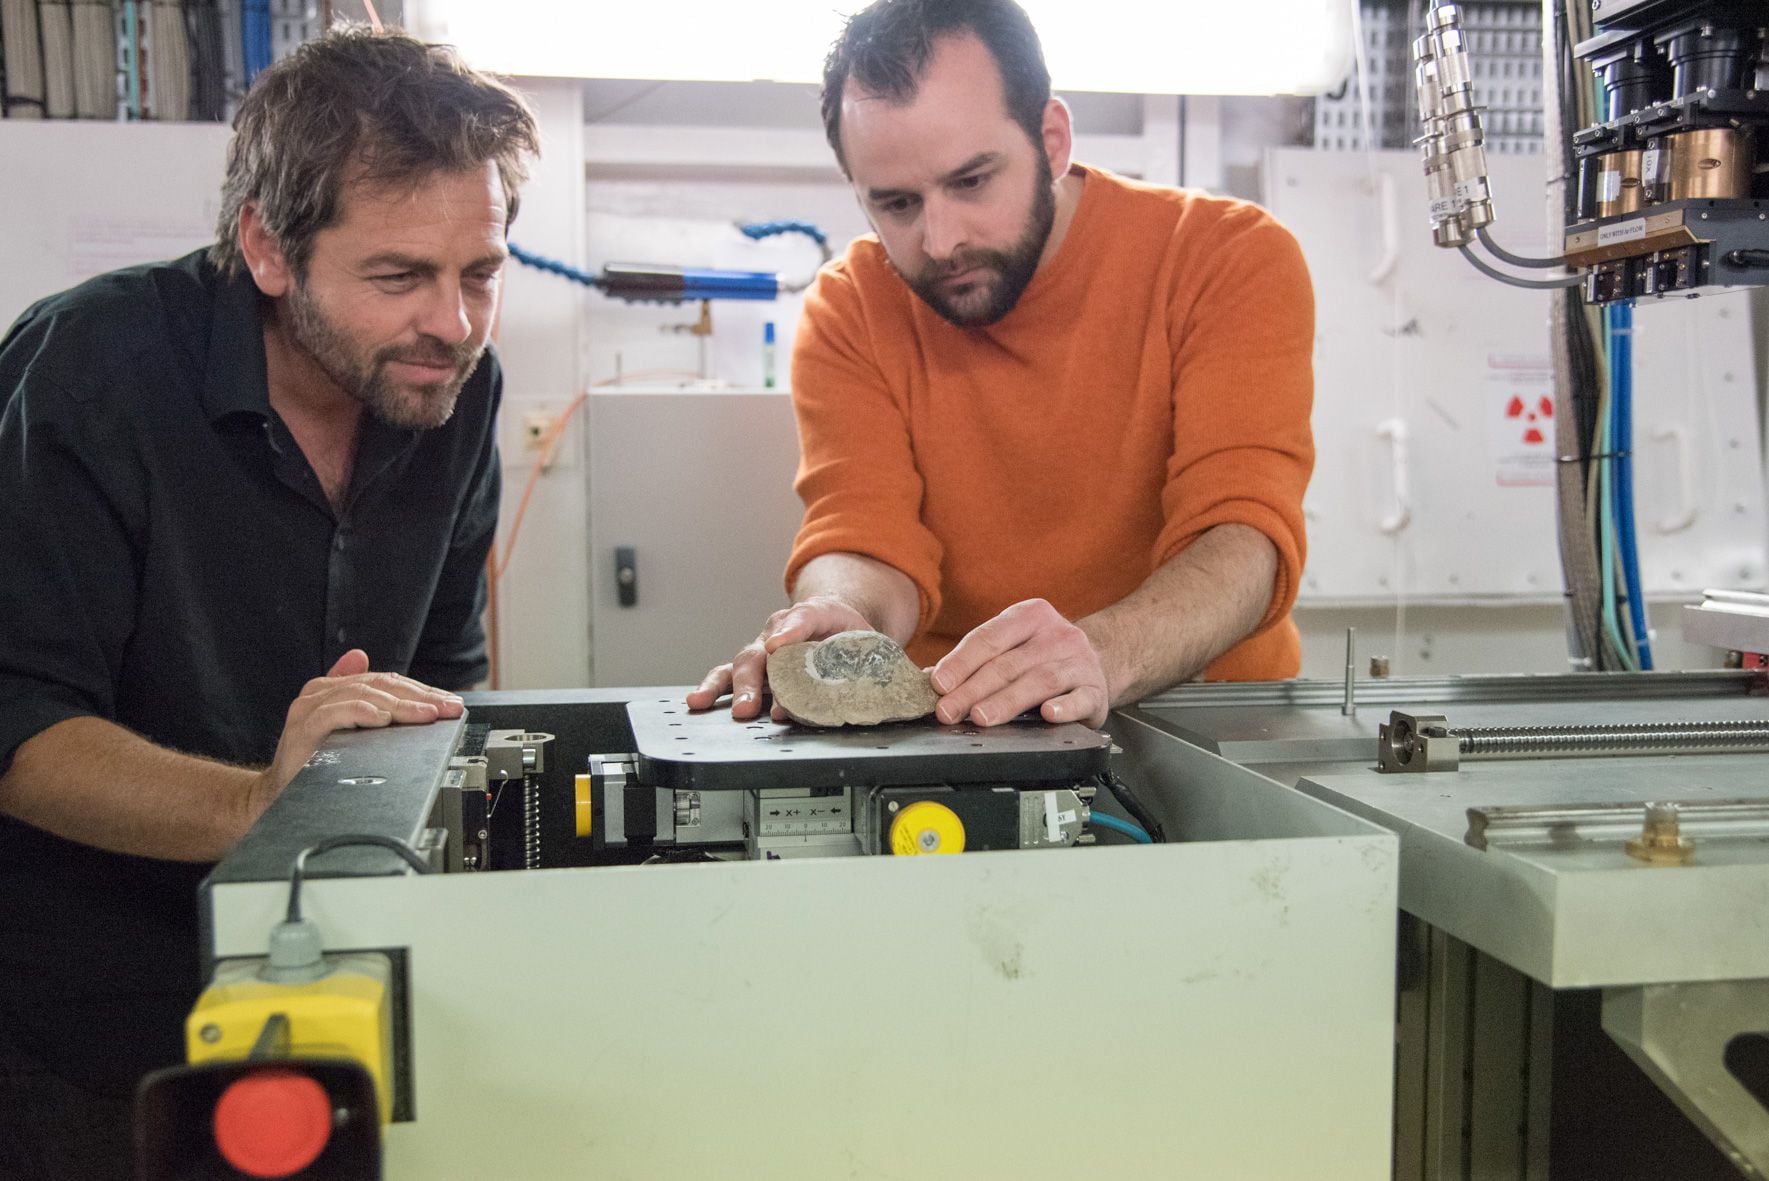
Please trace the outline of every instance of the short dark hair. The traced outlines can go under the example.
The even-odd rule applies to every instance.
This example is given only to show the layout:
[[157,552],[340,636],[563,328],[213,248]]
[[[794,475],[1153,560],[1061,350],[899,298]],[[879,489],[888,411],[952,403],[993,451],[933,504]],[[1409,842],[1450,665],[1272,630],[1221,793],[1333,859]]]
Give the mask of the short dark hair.
[[1051,96],[1050,79],[1037,34],[1024,10],[1012,0],[876,0],[849,20],[826,58],[820,103],[827,137],[845,175],[847,167],[841,143],[840,116],[843,90],[849,78],[866,91],[896,102],[912,99],[939,38],[968,33],[977,37],[989,50],[1002,76],[1006,111],[1036,145],[1041,137],[1043,112]]
[[237,229],[241,207],[253,201],[267,230],[274,236],[298,278],[304,273],[316,234],[338,221],[345,182],[352,177],[378,185],[416,184],[437,171],[463,171],[496,162],[512,221],[530,156],[539,154],[539,137],[533,113],[520,95],[496,78],[470,68],[451,47],[425,43],[400,32],[377,32],[365,26],[340,26],[260,73],[238,109],[229,146],[212,262],[227,275],[244,270]]

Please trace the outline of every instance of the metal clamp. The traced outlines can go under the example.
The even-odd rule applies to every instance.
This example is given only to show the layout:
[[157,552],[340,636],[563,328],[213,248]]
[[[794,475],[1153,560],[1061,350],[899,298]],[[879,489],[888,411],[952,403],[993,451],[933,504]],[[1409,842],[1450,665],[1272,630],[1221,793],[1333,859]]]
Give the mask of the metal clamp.
[[1392,710],[1389,721],[1378,726],[1378,767],[1383,773],[1453,771],[1459,768],[1460,748],[1457,736],[1451,733],[1444,715],[1412,714]]
[[484,752],[488,765],[488,777],[493,780],[516,780],[530,774],[543,773],[546,769],[546,748],[556,737],[551,734],[521,730],[492,730],[487,735]]

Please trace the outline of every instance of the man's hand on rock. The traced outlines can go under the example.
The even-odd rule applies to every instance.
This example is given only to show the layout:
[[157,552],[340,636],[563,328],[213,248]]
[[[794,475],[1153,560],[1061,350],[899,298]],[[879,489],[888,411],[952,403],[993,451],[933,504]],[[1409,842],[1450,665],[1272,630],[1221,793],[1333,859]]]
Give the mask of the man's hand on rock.
[[[731,711],[733,720],[748,720],[760,714],[766,683],[766,666],[768,654],[788,644],[822,639],[845,631],[872,630],[872,624],[847,602],[832,596],[813,596],[771,615],[758,637],[737,653],[732,662],[714,667],[686,698],[687,705],[694,710],[711,709],[725,693],[732,693]],[[785,720],[784,715],[776,709],[775,720]]]
[[1110,707],[1110,691],[1100,656],[1085,632],[1042,599],[1018,602],[973,630],[932,669],[932,684],[940,696],[935,718],[948,725],[968,718],[975,725],[990,726],[1006,722],[1035,707],[1047,722],[1079,722],[1096,727],[1103,724]]

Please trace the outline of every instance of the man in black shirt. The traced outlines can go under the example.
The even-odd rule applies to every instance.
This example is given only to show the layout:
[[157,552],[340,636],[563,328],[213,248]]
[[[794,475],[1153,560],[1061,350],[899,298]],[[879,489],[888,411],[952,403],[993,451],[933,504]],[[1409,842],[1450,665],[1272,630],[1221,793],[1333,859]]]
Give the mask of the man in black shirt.
[[182,1020],[198,993],[195,886],[334,730],[459,717],[458,691],[484,677],[484,564],[496,524],[499,477],[493,425],[502,376],[487,347],[516,196],[538,138],[531,113],[514,91],[467,68],[451,51],[403,37],[346,29],[306,46],[261,76],[235,119],[216,245],[204,254],[105,275],[36,305],[0,340],[0,995],[0,1177],[128,1176],[130,1093],[144,1071],[182,1060]]

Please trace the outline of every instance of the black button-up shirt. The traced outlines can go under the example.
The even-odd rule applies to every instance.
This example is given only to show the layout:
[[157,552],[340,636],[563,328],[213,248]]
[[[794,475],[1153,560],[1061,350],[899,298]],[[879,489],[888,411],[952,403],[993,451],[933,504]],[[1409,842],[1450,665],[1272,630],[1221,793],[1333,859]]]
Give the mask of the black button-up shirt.
[[[200,253],[178,261],[106,274],[32,307],[0,341],[0,772],[26,739],[71,716],[99,716],[179,751],[244,763],[268,763],[296,693],[351,647],[366,649],[373,665],[448,689],[466,688],[484,677],[485,560],[495,530],[499,484],[494,423],[502,376],[490,352],[466,384],[450,422],[430,431],[392,428],[365,414],[344,509],[336,513],[297,443],[269,403],[258,291],[248,278],[223,279]],[[104,853],[0,815],[0,1021],[15,1040],[73,1076],[123,1087],[144,1068],[181,1059],[182,1019],[198,989],[195,888],[208,867]]]

